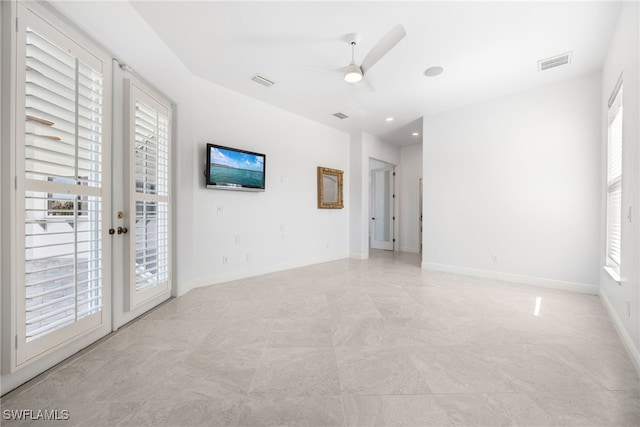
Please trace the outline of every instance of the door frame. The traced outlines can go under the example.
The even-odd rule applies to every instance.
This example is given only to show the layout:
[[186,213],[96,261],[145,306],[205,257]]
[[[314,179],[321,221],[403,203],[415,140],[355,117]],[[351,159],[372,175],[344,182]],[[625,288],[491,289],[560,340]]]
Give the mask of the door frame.
[[[127,94],[130,89],[127,85],[132,84],[138,87],[173,106],[171,102],[165,99],[160,92],[149,85],[136,75],[127,66],[122,66],[115,58],[113,62],[114,90],[114,104],[123,106],[122,114],[114,114],[114,130],[113,159],[113,185],[111,221],[112,228],[125,227],[130,231],[121,239],[116,239],[112,249],[114,287],[112,291],[112,331],[116,330],[170,298],[173,290],[174,285],[172,279],[167,290],[130,309],[130,265],[124,254],[130,253],[131,240],[134,236],[135,208],[130,208],[129,180],[131,175],[128,170],[130,152],[129,148],[130,130],[128,115],[132,108],[126,106],[130,101]],[[171,219],[173,212],[173,207],[170,202],[169,211],[169,226],[171,235],[174,224]],[[171,272],[173,269],[173,259],[171,254],[169,258]],[[171,193],[174,179],[170,176],[169,183]],[[172,242],[170,238],[169,246],[170,255],[173,249]],[[124,218],[118,218],[118,212],[124,212]],[[169,168],[171,174],[173,170],[171,158]],[[170,146],[170,156],[174,155],[173,150]],[[172,129],[170,135],[173,140]],[[168,119],[173,120],[172,116]]]
[[[395,251],[398,247],[396,240],[397,232],[397,217],[396,210],[397,206],[396,175],[397,165],[371,158],[370,160],[369,175],[369,249],[379,249]],[[375,227],[375,208],[376,198],[375,173],[387,169],[390,173],[389,199],[391,203],[389,207],[389,225],[390,235],[388,245],[374,245]]]
[[419,227],[419,254],[422,254],[423,250],[423,178],[419,178],[419,211],[418,215]]

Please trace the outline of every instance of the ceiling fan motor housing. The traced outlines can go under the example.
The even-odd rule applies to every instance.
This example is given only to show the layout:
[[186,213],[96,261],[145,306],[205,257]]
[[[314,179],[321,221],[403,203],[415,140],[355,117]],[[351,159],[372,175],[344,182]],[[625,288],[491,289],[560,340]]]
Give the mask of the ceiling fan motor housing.
[[352,49],[352,54],[351,63],[346,67],[344,75],[344,80],[349,83],[356,83],[362,80],[363,76],[362,70],[360,66],[356,64],[355,59],[355,47],[360,40],[360,36],[356,33],[350,33],[345,36],[345,40],[351,45]]

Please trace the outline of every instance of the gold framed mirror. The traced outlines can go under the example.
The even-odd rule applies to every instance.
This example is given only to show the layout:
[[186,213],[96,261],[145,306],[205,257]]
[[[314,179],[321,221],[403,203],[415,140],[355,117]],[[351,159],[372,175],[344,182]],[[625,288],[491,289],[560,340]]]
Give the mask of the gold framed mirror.
[[343,209],[343,171],[324,167],[317,167],[317,182],[318,208],[323,209]]

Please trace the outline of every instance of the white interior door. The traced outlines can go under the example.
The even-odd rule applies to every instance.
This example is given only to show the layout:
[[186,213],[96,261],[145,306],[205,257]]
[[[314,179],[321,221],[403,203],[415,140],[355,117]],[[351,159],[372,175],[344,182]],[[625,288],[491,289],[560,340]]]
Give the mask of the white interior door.
[[422,178],[419,178],[419,253],[422,253],[423,249],[423,182]]
[[371,248],[377,249],[394,250],[394,188],[394,166],[390,166],[382,168],[371,170]]

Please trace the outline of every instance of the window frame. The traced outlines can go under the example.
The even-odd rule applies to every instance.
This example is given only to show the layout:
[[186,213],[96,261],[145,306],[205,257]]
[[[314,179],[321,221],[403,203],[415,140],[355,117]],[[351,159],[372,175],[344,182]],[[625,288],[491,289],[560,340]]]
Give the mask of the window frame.
[[[607,151],[606,162],[606,195],[605,262],[604,269],[616,282],[621,283],[620,272],[622,257],[622,227],[623,171],[622,164],[624,155],[623,150],[623,78],[622,73],[615,85],[608,102],[607,115],[607,142],[606,147]],[[612,207],[612,200],[618,200],[619,206]],[[615,208],[616,219],[610,216]],[[617,155],[618,159],[612,159],[612,154]],[[613,126],[619,127],[617,134]],[[616,236],[611,235],[615,230]],[[611,222],[615,220],[617,224]],[[615,148],[612,144],[616,144]]]

